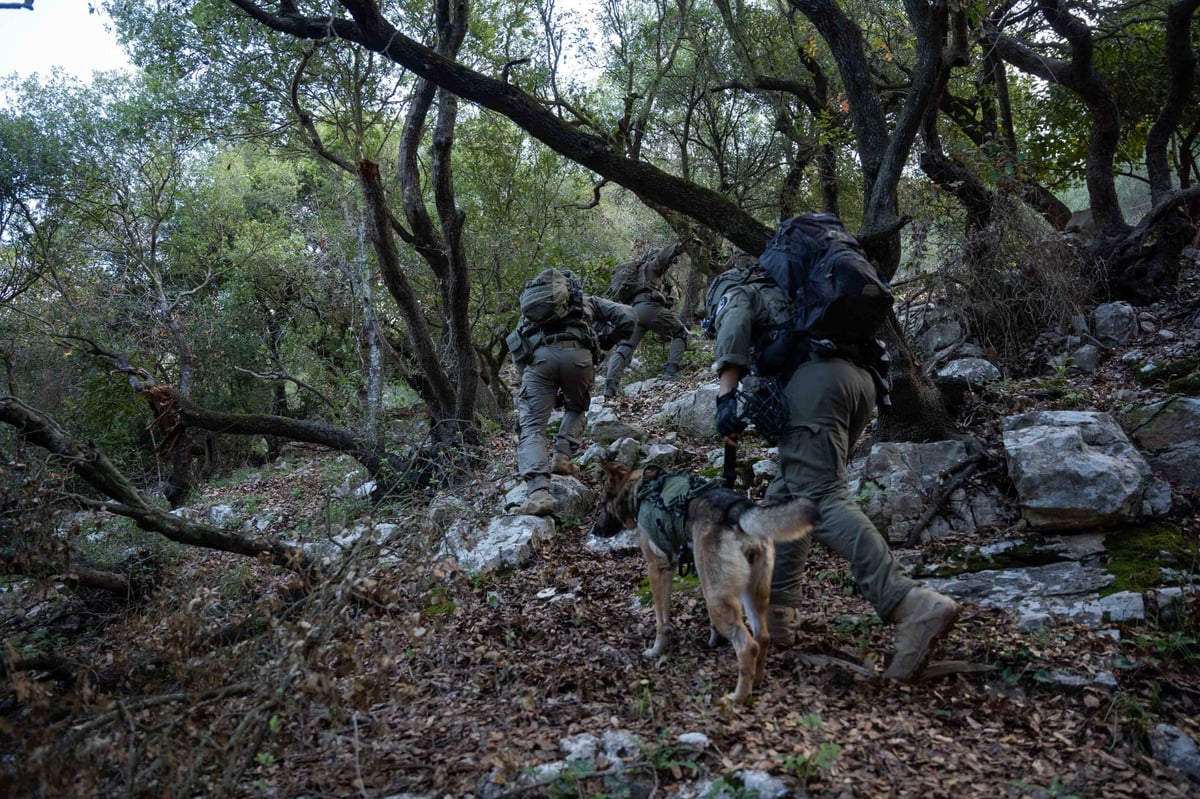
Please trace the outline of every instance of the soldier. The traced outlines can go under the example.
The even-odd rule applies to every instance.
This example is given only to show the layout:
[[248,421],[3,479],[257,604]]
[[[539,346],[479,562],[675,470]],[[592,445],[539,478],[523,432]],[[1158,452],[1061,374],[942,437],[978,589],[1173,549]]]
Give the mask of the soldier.
[[[580,469],[572,460],[581,443],[594,380],[595,364],[615,342],[630,335],[636,326],[636,315],[630,306],[583,293],[580,281],[568,270],[548,269],[528,284],[522,295],[522,322],[509,338],[509,344],[522,375],[518,398],[519,440],[517,454],[519,472],[526,485],[526,499],[514,512],[545,517],[554,513],[554,500],[550,493],[550,474],[577,475]],[[548,294],[537,282],[565,276],[571,298],[565,311],[540,312],[534,300],[526,301],[526,295]],[[564,406],[564,417],[554,440],[552,457],[548,451],[546,427],[557,400]],[[605,331],[600,335],[595,334],[596,327]]]
[[[847,466],[852,448],[870,419],[877,397],[876,381],[869,367],[837,352],[828,356],[803,345],[794,347],[798,364],[782,388],[786,398],[778,424],[779,473],[767,490],[767,501],[780,501],[801,495],[816,502],[822,518],[810,536],[846,559],[859,590],[884,621],[895,624],[896,653],[884,676],[899,681],[910,681],[923,666],[936,640],[954,624],[960,608],[952,599],[918,584],[906,575],[884,538],[849,495],[847,485]],[[747,425],[739,413],[737,399],[739,382],[752,368],[763,369],[755,354],[762,354],[769,331],[786,328],[789,320],[789,300],[776,283],[757,266],[750,275],[722,293],[715,315],[714,371],[719,375],[716,415],[717,431],[732,445]],[[771,640],[786,644],[795,640],[799,608],[803,599],[800,583],[810,544],[807,539],[777,545],[768,619]]]
[[668,378],[677,378],[680,361],[689,343],[689,334],[686,326],[671,309],[677,299],[666,277],[666,273],[684,251],[684,243],[678,243],[655,250],[648,250],[639,260],[619,265],[614,275],[631,275],[625,279],[614,277],[614,285],[609,294],[619,301],[628,303],[636,313],[637,325],[629,337],[619,342],[610,357],[604,388],[605,399],[614,397],[623,372],[632,358],[633,353],[648,330],[670,339],[671,344],[663,375]]

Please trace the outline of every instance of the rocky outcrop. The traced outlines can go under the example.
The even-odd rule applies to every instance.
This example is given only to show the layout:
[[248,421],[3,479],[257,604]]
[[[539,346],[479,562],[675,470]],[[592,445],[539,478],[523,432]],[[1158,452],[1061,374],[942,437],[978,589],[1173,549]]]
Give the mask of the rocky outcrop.
[[1017,492],[1020,514],[1035,529],[1075,529],[1110,526],[1164,513],[1170,509],[1170,489],[1152,470],[1115,420],[1107,414],[1087,411],[1050,411],[1010,416],[1003,421],[1003,438],[1009,475]]
[[1141,450],[1154,470],[1166,479],[1191,489],[1200,489],[1200,399],[1189,397],[1175,397],[1137,409],[1126,417],[1125,423],[1132,439]]

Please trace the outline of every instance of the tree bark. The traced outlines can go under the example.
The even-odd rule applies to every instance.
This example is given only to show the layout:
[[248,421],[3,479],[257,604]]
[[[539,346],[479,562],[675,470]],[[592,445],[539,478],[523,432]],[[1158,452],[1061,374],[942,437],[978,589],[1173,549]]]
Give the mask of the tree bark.
[[1188,104],[1196,79],[1196,56],[1191,43],[1192,33],[1192,19],[1200,5],[1200,0],[1180,0],[1169,7],[1167,15],[1165,59],[1169,77],[1165,103],[1147,135],[1146,144],[1146,162],[1152,202],[1157,205],[1166,199],[1173,188],[1168,158],[1168,143]]

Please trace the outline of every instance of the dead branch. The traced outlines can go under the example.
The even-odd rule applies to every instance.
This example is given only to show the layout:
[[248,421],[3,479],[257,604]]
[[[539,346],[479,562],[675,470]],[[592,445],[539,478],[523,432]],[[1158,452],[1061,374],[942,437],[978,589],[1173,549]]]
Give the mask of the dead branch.
[[286,372],[271,372],[261,373],[241,367],[233,366],[235,371],[246,374],[261,380],[284,382],[289,382],[314,394],[325,405],[335,411],[339,410],[337,405],[326,395],[310,384]]
[[65,657],[52,653],[40,653],[15,659],[0,658],[0,676],[7,677],[13,674],[23,672],[46,672],[59,683],[66,684],[74,683],[75,671]]
[[57,578],[79,585],[106,591],[122,597],[132,597],[134,592],[129,576],[115,572],[101,570],[79,565],[72,565],[68,570]]
[[[919,542],[921,533],[927,527],[941,507],[959,486],[976,471],[985,458],[983,452],[970,457],[939,475],[936,485],[928,506],[910,530],[904,542],[905,548],[914,546]],[[951,478],[943,486],[942,481]]]
[[259,684],[252,682],[244,682],[198,692],[181,692],[148,697],[138,701],[115,701],[109,704],[107,708],[88,721],[72,726],[69,731],[74,740],[81,740],[87,733],[104,726],[125,712],[135,712],[152,707],[172,703],[182,703],[191,708],[203,703],[251,693],[260,688]]
[[107,502],[93,501],[89,504],[135,520],[139,526],[179,543],[254,557],[265,557],[276,565],[316,578],[320,576],[316,563],[299,547],[265,537],[232,534],[211,526],[189,521],[154,506],[102,452],[92,445],[77,445],[54,420],[11,396],[0,396],[0,420],[19,430],[28,442],[44,449],[93,488],[111,499]]

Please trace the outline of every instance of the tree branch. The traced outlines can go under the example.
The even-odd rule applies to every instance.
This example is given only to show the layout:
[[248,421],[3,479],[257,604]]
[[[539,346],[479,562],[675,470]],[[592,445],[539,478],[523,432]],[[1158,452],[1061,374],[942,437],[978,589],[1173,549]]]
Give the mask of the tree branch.
[[642,196],[694,218],[719,232],[746,252],[761,253],[772,231],[727,197],[614,151],[603,138],[588,134],[554,116],[543,102],[513,85],[472,70],[401,33],[384,18],[374,0],[339,0],[352,17],[314,16],[269,11],[262,2],[251,0],[226,0],[269,29],[299,38],[321,40],[333,37],[360,44],[469,101],[503,115],[551,149]]
[[179,543],[254,557],[266,557],[276,565],[312,576],[317,576],[316,564],[298,547],[261,537],[246,537],[230,534],[214,527],[189,521],[154,506],[116,467],[103,452],[91,445],[83,446],[76,444],[54,420],[11,396],[0,396],[0,421],[9,424],[21,432],[27,441],[46,450],[89,485],[114,501],[104,504],[107,510],[135,520],[139,526]]

